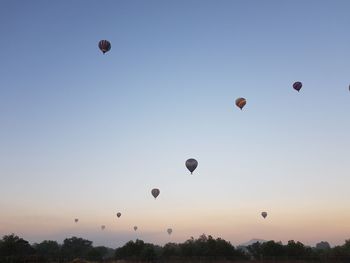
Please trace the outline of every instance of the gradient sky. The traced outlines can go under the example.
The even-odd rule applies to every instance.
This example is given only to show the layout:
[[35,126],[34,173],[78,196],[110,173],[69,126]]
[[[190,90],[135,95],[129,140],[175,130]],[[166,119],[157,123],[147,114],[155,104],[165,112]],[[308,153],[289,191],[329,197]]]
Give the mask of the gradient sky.
[[[0,2],[0,212],[0,236],[13,232],[32,242],[50,239],[61,241],[66,237],[76,235],[93,240],[94,244],[115,247],[137,237],[149,242],[163,244],[169,241],[180,242],[204,233],[229,240],[236,245],[253,238],[272,239],[286,241],[295,239],[311,245],[326,239],[333,245],[342,244],[350,235],[350,163],[349,159],[350,139],[350,64],[349,1],[294,0],[290,1],[162,0],[86,1],[23,1],[5,0]],[[200,164],[192,177],[184,167],[187,158],[196,158]],[[97,46],[100,39],[108,39],[112,44],[112,50],[103,56]],[[247,97],[247,104],[242,112],[234,106],[236,97]],[[303,81],[303,88],[299,94],[291,88],[294,81]],[[155,187],[160,188],[160,196],[155,201],[149,192]],[[261,210],[270,213],[265,221],[260,215]],[[173,227],[173,234],[169,237],[166,232],[167,227]],[[119,211],[123,214],[119,220],[114,214]],[[140,228],[136,234],[132,228],[135,224]],[[102,224],[106,225],[105,231],[99,230]],[[80,220],[78,224],[73,223],[77,216]]]

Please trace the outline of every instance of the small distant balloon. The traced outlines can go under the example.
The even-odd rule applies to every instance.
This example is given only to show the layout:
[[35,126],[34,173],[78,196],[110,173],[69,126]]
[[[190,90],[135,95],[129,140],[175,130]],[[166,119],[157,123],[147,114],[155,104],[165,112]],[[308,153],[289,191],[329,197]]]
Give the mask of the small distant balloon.
[[103,230],[106,228],[105,225],[102,225],[101,228]]
[[193,159],[188,159],[185,163],[185,165],[187,168],[191,173],[192,175],[193,173],[193,171],[197,168],[198,164],[197,160]]
[[267,212],[262,212],[261,214],[264,219],[267,217]]
[[133,227],[134,231],[137,231],[138,227],[136,226]]
[[246,104],[246,99],[244,98],[239,98],[237,99],[236,99],[235,103],[237,107],[238,107],[242,110]]
[[104,53],[102,54],[104,54],[109,51],[110,51],[111,47],[111,43],[107,40],[101,40],[98,45],[100,50]]
[[299,82],[295,82],[293,85],[293,88],[299,92],[302,87],[302,83],[298,81]]
[[172,230],[173,229],[169,228],[168,227],[167,232],[170,236],[172,232]]
[[151,190],[151,193],[155,199],[157,198],[160,193],[160,190],[156,188],[155,188]]
[[77,218],[74,219],[75,223],[76,223],[80,220]]
[[121,215],[121,214],[119,211],[117,214],[116,214],[119,219]]

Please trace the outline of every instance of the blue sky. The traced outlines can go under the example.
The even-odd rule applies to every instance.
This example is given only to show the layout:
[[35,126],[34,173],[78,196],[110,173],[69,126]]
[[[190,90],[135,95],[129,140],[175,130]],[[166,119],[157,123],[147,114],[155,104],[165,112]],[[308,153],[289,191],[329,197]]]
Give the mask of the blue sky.
[[[348,12],[350,5],[348,1],[190,1],[1,1],[0,6],[0,92],[0,210],[0,235],[15,232],[34,242],[44,239],[60,239],[68,235],[82,235],[100,244],[116,246],[136,236],[131,227],[138,225],[140,238],[157,243],[167,242],[166,228],[173,227],[172,240],[179,241],[204,233],[221,236],[236,244],[254,237],[281,240],[295,239],[312,244],[323,239],[337,245],[350,237],[350,214],[348,210],[350,165],[348,160],[350,96],[348,87],[350,83]],[[108,39],[112,45],[112,50],[103,56],[96,45],[100,39]],[[183,164],[189,158],[196,158],[200,164],[192,177]],[[242,112],[233,105],[236,97],[245,97],[248,103]],[[154,187],[160,188],[161,195],[155,202],[149,192]],[[303,87],[300,94],[291,88],[294,81],[303,81]],[[263,223],[259,213],[265,209],[269,216]],[[124,213],[118,222],[114,216],[117,211]],[[81,218],[78,226],[72,223],[75,217]],[[106,224],[106,229],[102,234],[98,227]]]

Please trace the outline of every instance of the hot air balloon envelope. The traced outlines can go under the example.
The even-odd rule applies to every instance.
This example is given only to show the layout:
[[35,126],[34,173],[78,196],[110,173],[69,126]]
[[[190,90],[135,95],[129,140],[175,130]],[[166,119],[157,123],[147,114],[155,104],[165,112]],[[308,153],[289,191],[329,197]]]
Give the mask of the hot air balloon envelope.
[[156,188],[152,189],[151,193],[155,199],[157,198],[160,193],[160,190]]
[[101,40],[98,45],[100,50],[104,53],[102,54],[104,54],[110,50],[111,49],[111,45],[109,41],[105,40]]
[[191,175],[196,168],[197,168],[198,164],[197,160],[190,158],[192,159],[188,159],[185,163],[185,165],[187,168],[191,173]]
[[242,110],[243,108],[246,104],[246,99],[244,98],[240,98],[236,99],[235,103],[237,107],[238,107]]
[[298,81],[299,82],[295,82],[293,85],[293,88],[299,92],[302,87],[302,83]]

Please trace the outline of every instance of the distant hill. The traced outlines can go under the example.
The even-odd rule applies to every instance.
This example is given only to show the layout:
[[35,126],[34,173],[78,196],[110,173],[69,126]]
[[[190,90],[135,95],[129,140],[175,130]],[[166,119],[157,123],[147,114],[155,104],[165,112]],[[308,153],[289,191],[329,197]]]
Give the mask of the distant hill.
[[252,239],[249,241],[241,244],[237,247],[246,247],[253,244],[257,242],[262,243],[267,242],[266,240],[260,239]]
[[262,243],[266,242],[266,240],[260,239],[252,239],[249,241],[241,244],[236,247],[237,249],[241,250],[246,253],[250,253],[249,252],[247,247],[257,242]]

